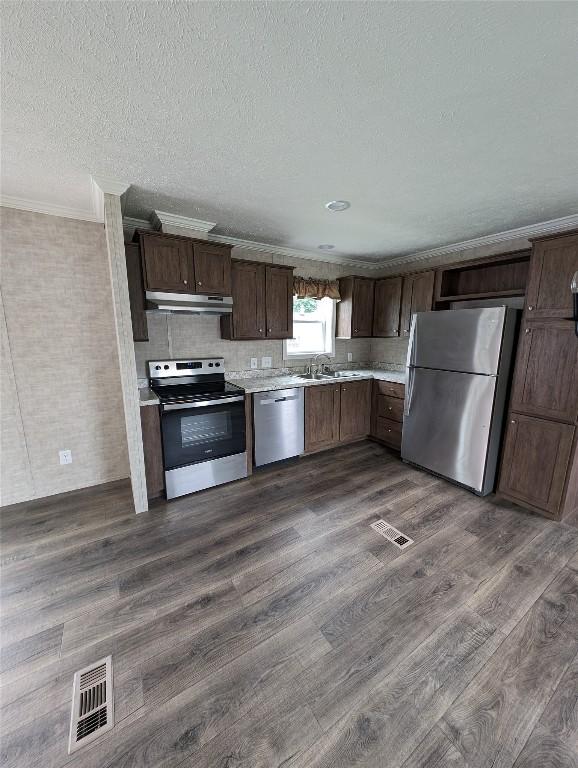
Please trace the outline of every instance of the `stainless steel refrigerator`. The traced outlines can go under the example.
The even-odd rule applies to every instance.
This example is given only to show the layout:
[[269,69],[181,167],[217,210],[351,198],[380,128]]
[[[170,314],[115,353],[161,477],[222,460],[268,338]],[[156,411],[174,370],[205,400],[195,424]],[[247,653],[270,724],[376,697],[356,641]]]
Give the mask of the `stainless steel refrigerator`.
[[517,310],[502,306],[417,313],[413,317],[407,358],[406,391],[401,454],[403,459],[464,486],[481,495],[491,493],[494,487],[517,323]]

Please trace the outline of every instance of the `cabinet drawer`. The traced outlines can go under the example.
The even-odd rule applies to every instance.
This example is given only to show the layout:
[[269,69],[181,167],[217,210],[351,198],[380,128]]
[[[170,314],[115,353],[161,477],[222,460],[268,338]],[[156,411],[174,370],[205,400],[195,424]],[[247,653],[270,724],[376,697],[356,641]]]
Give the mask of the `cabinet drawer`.
[[401,383],[374,380],[377,390],[377,394],[386,395],[391,397],[404,399],[405,395],[405,385]]
[[385,395],[377,395],[377,416],[383,418],[399,422],[403,422],[403,415],[404,401],[398,398]]
[[401,423],[377,416],[376,420],[375,431],[375,437],[378,439],[399,450],[401,448],[402,428]]

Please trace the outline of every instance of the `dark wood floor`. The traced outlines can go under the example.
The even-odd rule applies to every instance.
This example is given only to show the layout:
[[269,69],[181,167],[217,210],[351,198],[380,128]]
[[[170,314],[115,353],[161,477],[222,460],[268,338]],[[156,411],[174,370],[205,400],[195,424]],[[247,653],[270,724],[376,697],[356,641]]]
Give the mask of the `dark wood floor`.
[[[578,530],[490,500],[484,500],[407,466],[381,446],[366,442],[305,458],[289,466],[269,469],[240,482],[153,507],[149,514],[132,515],[129,488],[121,483],[2,510],[2,766],[86,767],[294,768],[364,766],[391,768],[541,768],[578,766]],[[116,725],[97,742],[68,757],[67,745],[73,672],[111,653],[114,660]],[[368,526],[382,516],[417,542],[403,554]]]

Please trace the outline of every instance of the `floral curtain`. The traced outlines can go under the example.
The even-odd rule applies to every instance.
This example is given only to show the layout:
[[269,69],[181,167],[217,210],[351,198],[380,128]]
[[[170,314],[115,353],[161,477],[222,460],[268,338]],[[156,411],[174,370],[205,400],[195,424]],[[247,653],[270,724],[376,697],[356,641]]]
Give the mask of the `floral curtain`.
[[327,297],[333,299],[340,300],[340,296],[338,282],[328,280],[312,278],[306,278],[295,276],[293,280],[293,294],[298,298],[308,298],[321,299]]

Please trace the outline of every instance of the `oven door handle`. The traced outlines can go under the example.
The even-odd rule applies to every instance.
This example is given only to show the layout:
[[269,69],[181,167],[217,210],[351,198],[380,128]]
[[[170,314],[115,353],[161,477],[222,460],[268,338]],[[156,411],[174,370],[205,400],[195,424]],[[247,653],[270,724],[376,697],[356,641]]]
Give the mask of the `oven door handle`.
[[162,405],[162,411],[184,410],[187,409],[214,406],[243,401],[244,399],[244,395],[230,397],[212,400]]

